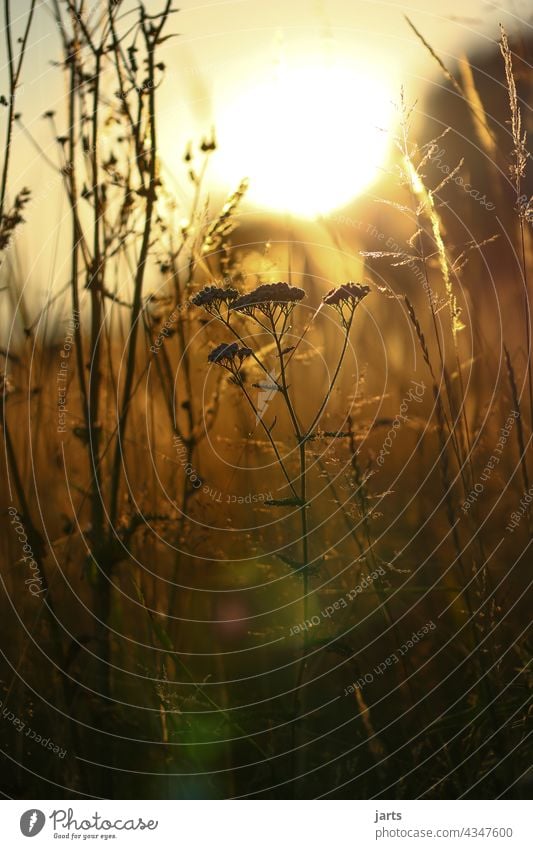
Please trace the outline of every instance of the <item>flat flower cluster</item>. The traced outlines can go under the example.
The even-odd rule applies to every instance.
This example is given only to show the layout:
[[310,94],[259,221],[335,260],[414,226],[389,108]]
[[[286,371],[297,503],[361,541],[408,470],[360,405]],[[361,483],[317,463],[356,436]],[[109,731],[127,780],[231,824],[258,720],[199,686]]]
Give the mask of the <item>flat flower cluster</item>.
[[252,354],[252,349],[244,346],[239,346],[237,342],[232,343],[222,343],[212,350],[208,356],[208,361],[221,366],[234,374],[238,373],[245,358]]
[[341,322],[347,330],[350,326],[355,310],[358,305],[369,293],[371,289],[366,285],[349,282],[329,291],[323,298],[323,303],[336,309],[341,319]]
[[195,295],[191,300],[195,306],[202,307],[208,312],[216,316],[221,314],[222,304],[228,308],[238,298],[239,293],[236,289],[229,287],[219,287],[212,285],[207,286]]
[[[230,286],[222,287],[214,285],[206,286],[191,299],[192,304],[202,308],[222,321],[242,343],[242,340],[231,324],[231,314],[240,313],[253,319],[280,341],[286,330],[288,320],[295,306],[305,298],[304,290],[284,282],[261,284],[249,293],[241,294]],[[370,288],[363,284],[349,282],[331,290],[323,298],[324,305],[330,306],[336,310],[346,331],[350,329],[356,307],[370,293]],[[251,348],[234,342],[218,345],[208,356],[208,362],[222,366],[237,376],[245,358],[251,355],[256,359]],[[262,324],[265,317],[268,325]]]
[[231,309],[241,312],[253,317],[256,310],[269,318],[276,308],[285,315],[289,314],[297,303],[305,297],[305,291],[283,282],[273,284],[262,284],[251,292],[241,296],[232,303]]

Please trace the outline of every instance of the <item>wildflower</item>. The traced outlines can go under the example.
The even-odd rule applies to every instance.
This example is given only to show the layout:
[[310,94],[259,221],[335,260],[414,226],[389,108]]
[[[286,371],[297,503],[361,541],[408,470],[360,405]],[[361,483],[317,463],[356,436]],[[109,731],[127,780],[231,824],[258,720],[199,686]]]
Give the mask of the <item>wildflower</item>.
[[323,298],[323,303],[336,309],[339,314],[343,326],[347,329],[350,327],[356,307],[371,290],[368,286],[351,282],[348,282],[329,291]]
[[238,350],[238,344],[236,343],[222,343],[213,350],[208,356],[208,362],[222,364],[226,361],[232,360],[235,356]]
[[226,304],[229,307],[239,297],[239,292],[235,289],[231,287],[219,287],[213,285],[205,287],[192,298],[192,302],[195,306],[202,307],[208,312],[213,315],[220,316],[222,304]]
[[5,249],[9,243],[12,237],[14,232],[20,224],[25,222],[23,215],[25,207],[29,202],[31,197],[30,190],[26,188],[22,188],[15,197],[12,209],[4,214],[0,219],[0,250]]
[[200,150],[205,153],[209,153],[217,149],[217,145],[215,137],[214,130],[212,130],[211,136],[209,139],[203,138],[200,146]]
[[208,356],[208,362],[219,365],[231,372],[234,377],[238,376],[244,360],[252,354],[252,349],[245,346],[241,346],[236,342],[231,343],[222,343],[212,350]]
[[274,326],[282,314],[286,321],[295,305],[305,297],[305,291],[283,282],[272,284],[262,284],[251,292],[240,297],[231,304],[231,309],[241,312],[257,320],[257,312],[269,318]]

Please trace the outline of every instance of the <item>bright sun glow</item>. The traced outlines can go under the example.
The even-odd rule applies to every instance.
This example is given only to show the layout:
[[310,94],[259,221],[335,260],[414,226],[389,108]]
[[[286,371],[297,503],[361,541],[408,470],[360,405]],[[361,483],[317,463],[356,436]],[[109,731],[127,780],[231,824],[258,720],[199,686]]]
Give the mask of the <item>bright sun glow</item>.
[[391,96],[384,84],[358,68],[334,66],[293,68],[282,65],[269,80],[249,80],[249,86],[231,102],[222,105],[216,121],[219,148],[214,163],[218,178],[226,186],[236,185],[244,175],[250,179],[248,198],[259,207],[291,213],[310,218],[341,207],[363,191],[376,177],[385,159],[393,109]]

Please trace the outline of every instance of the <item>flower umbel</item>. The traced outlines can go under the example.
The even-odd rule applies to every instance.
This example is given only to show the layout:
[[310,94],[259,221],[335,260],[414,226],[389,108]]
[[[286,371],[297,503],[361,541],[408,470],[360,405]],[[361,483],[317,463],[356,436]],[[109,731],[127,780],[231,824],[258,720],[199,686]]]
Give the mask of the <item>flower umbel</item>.
[[230,305],[238,298],[239,292],[235,289],[231,287],[219,287],[213,285],[205,287],[190,300],[195,306],[202,307],[211,314],[219,317],[221,313],[221,308],[224,303],[229,310]]
[[274,326],[281,315],[287,320],[295,305],[305,297],[305,291],[283,282],[272,284],[262,284],[251,292],[241,296],[232,303],[230,308],[243,313],[253,318],[259,313],[271,320]]
[[244,346],[239,346],[237,342],[231,343],[222,343],[212,350],[208,356],[208,361],[221,366],[232,373],[236,377],[242,366],[243,360],[252,354],[252,349]]
[[369,286],[352,282],[348,282],[329,291],[323,298],[323,303],[336,309],[341,319],[341,322],[346,329],[350,327],[356,307],[370,291]]

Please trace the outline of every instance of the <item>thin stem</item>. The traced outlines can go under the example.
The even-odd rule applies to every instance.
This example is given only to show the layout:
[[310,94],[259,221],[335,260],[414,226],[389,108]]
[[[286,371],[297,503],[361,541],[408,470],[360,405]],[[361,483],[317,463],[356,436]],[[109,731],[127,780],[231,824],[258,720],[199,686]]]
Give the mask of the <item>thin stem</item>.
[[91,300],[91,372],[89,386],[89,428],[88,441],[94,478],[92,499],[93,531],[101,538],[103,515],[103,507],[101,495],[99,467],[100,442],[99,419],[101,388],[101,338],[103,274],[100,246],[100,195],[98,179],[99,106],[101,67],[101,50],[95,52],[95,66],[93,82],[92,147],[91,159],[92,173],[92,192],[94,208],[93,227],[93,254],[91,266],[88,270],[89,279],[88,284]]
[[336,368],[332,377],[330,384],[319,409],[307,430],[306,437],[307,438],[312,434],[330,398],[338,377],[345,355],[349,340],[349,335],[352,324],[355,310],[354,312],[353,310],[345,326],[345,334],[341,351]]
[[[300,472],[299,476],[300,490],[301,558],[302,589],[303,597],[303,618],[306,623],[309,615],[309,529],[307,515],[307,478],[306,455],[306,439],[302,432],[288,389],[287,378],[283,352],[281,344],[281,336],[277,333],[273,317],[271,315],[272,333],[276,346],[280,363],[280,373],[283,397],[294,429],[294,434],[298,445]],[[293,712],[291,731],[292,769],[292,794],[296,796],[297,767],[296,744],[301,701],[300,695],[307,665],[308,643],[307,629],[303,628],[302,651],[297,672],[294,691]],[[284,322],[283,333],[286,322]]]
[[[115,526],[118,510],[118,498],[121,478],[122,448],[128,417],[135,372],[136,346],[142,302],[142,294],[149,249],[156,194],[156,167],[157,145],[154,85],[150,85],[148,98],[150,149],[149,179],[146,191],[145,219],[140,252],[136,270],[125,379],[111,479],[110,514],[111,527]],[[148,79],[153,81],[155,72],[155,48],[163,25],[170,9],[170,0],[168,0],[164,13],[155,34],[151,34],[144,28],[147,51]]]
[[[247,343],[245,341],[239,333],[233,326],[230,322],[229,318],[224,318],[220,313],[219,317],[223,324],[242,345],[247,347]],[[252,349],[251,356],[253,359],[263,372],[266,375],[272,380],[272,376],[263,362],[262,362]]]
[[71,279],[71,292],[73,313],[78,319],[75,323],[75,333],[76,343],[75,348],[78,378],[82,399],[82,405],[88,432],[89,428],[88,397],[85,375],[83,349],[83,342],[81,328],[80,304],[78,288],[78,277],[79,247],[81,239],[80,226],[76,210],[77,192],[74,125],[75,121],[76,64],[74,56],[69,59],[70,69],[68,116],[69,123],[68,138],[69,161],[68,166],[68,193],[71,210],[72,226]]
[[297,499],[299,497],[298,493],[288,473],[275,441],[272,436],[271,429],[267,427],[254,403],[246,389],[244,382],[240,379],[239,384],[249,404],[266,435],[272,447],[279,465],[290,488]]
[[31,1],[25,28],[21,41],[21,47],[18,56],[18,60],[15,64],[12,39],[11,22],[11,5],[10,0],[4,0],[5,32],[5,37],[8,56],[8,72],[10,92],[6,133],[6,140],[4,146],[4,158],[0,188],[0,224],[3,219],[7,190],[9,168],[10,162],[14,121],[16,94],[30,30],[36,5],[36,0]]
[[[528,276],[525,242],[525,231],[523,217],[519,210],[520,244],[522,269],[524,285],[524,312],[526,328],[527,364],[530,417],[530,425],[531,431],[533,434],[533,376],[532,353],[531,318],[531,309],[529,297]],[[517,191],[520,192],[520,184],[518,184]]]

